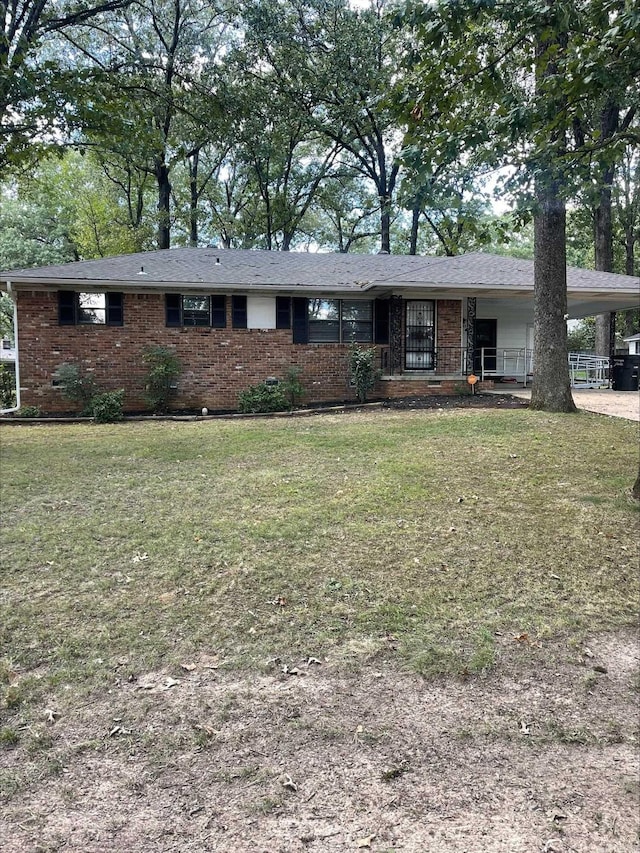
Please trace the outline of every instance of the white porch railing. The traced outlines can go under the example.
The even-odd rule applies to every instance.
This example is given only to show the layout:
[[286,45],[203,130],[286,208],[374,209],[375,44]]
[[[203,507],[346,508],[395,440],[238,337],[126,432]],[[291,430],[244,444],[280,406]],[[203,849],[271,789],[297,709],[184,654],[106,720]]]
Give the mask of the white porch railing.
[[[480,348],[474,351],[472,364],[467,349],[462,347],[440,347],[433,350],[430,356],[430,368],[427,372],[437,377],[466,376],[473,371],[482,380],[498,377],[504,380],[510,379],[527,387],[533,374],[533,350],[528,348]],[[571,352],[568,357],[571,385],[577,388],[594,388],[608,386],[610,381],[609,358],[597,356],[585,353]],[[386,346],[380,349],[380,366],[384,374],[392,371],[390,361],[390,348]],[[408,375],[420,373],[404,363],[398,372]]]
[[[494,348],[482,348],[480,352],[480,379],[490,378],[493,376],[512,377],[526,386],[528,379],[533,373],[533,350],[525,348],[498,349]],[[594,388],[609,386],[610,379],[609,372],[609,358],[585,353],[569,352],[568,357],[571,386],[577,388]]]
[[476,352],[479,356],[479,366],[474,369],[479,370],[481,380],[490,379],[495,376],[514,379],[514,381],[521,382],[526,386],[528,377],[532,375],[533,369],[533,350],[525,348],[482,348]]

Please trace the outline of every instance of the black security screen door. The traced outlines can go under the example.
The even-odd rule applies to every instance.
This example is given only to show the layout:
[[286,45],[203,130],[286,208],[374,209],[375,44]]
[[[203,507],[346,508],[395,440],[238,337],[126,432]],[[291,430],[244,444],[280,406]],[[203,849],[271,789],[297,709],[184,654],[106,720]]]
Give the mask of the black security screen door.
[[405,368],[409,370],[433,370],[435,366],[435,302],[428,300],[412,300],[406,302],[405,351]]

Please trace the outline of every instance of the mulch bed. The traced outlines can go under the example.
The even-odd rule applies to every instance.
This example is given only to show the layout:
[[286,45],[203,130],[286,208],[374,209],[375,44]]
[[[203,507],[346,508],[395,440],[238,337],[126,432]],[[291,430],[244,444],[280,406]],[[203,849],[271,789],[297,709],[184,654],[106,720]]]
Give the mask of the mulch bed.
[[[126,413],[124,420],[203,420],[224,417],[243,418],[275,416],[284,417],[334,413],[365,408],[377,408],[402,410],[419,409],[495,408],[506,409],[527,409],[530,401],[507,394],[481,394],[448,396],[442,395],[414,396],[384,400],[373,400],[362,405],[355,402],[341,403],[335,402],[300,408],[290,412],[243,414],[230,411],[212,412],[204,417],[199,410],[188,409],[173,411],[165,415],[151,415],[147,412]],[[93,422],[92,418],[80,416],[72,412],[49,415],[44,412],[40,418],[21,418],[12,414],[0,417],[0,423],[64,423]]]
[[383,407],[393,409],[434,409],[476,408],[525,409],[529,407],[528,400],[506,394],[477,394],[475,395],[445,396],[425,396],[407,397],[384,401]]

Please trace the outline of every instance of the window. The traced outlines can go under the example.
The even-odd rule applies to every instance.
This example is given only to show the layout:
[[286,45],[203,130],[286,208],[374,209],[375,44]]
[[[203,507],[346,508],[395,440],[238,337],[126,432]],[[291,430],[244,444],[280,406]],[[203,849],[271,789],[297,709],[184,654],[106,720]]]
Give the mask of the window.
[[166,304],[166,325],[170,327],[205,327],[224,328],[226,324],[226,296],[166,294],[165,298]]
[[340,300],[310,299],[308,306],[308,341],[313,342],[340,342]]
[[373,311],[371,302],[363,300],[312,299],[308,300],[308,342],[371,342],[373,338]]
[[291,326],[291,301],[290,297],[284,297],[278,296],[276,299],[276,329],[289,329]]
[[232,327],[238,329],[247,329],[247,297],[243,295],[234,295],[232,298]]
[[210,326],[211,322],[210,313],[210,300],[208,296],[182,296],[182,324],[185,326]]
[[58,295],[59,311],[59,325],[123,325],[123,293],[110,293],[59,291]]
[[372,303],[369,301],[352,301],[342,300],[342,340],[346,342],[353,342],[357,341],[366,342],[372,342],[373,316]]
[[102,293],[78,293],[78,302],[77,323],[102,324],[106,324],[106,294]]

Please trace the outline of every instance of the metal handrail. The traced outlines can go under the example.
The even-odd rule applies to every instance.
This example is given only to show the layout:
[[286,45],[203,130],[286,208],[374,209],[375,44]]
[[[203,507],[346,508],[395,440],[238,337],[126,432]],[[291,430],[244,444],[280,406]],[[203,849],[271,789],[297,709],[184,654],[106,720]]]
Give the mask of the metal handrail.
[[476,351],[474,361],[479,362],[475,370],[479,370],[481,380],[493,376],[512,377],[516,380],[520,379],[526,386],[528,376],[533,373],[533,350],[525,347],[520,348],[516,347],[503,348],[489,347],[483,347]]
[[570,352],[568,357],[570,374],[571,386],[581,388],[594,388],[608,386],[610,382],[610,358],[579,352]]
[[[474,371],[483,380],[498,376],[503,377],[510,377],[526,386],[533,373],[533,350],[525,347],[509,347],[505,348],[489,347],[478,348],[473,353],[473,359],[471,364],[468,350],[463,346],[457,347],[436,347],[433,356],[433,368],[427,372],[433,375],[465,376]],[[571,383],[573,387],[598,387],[609,384],[609,358],[583,353],[572,352],[568,354]],[[391,349],[387,344],[380,348],[380,369],[384,374],[391,370]]]

